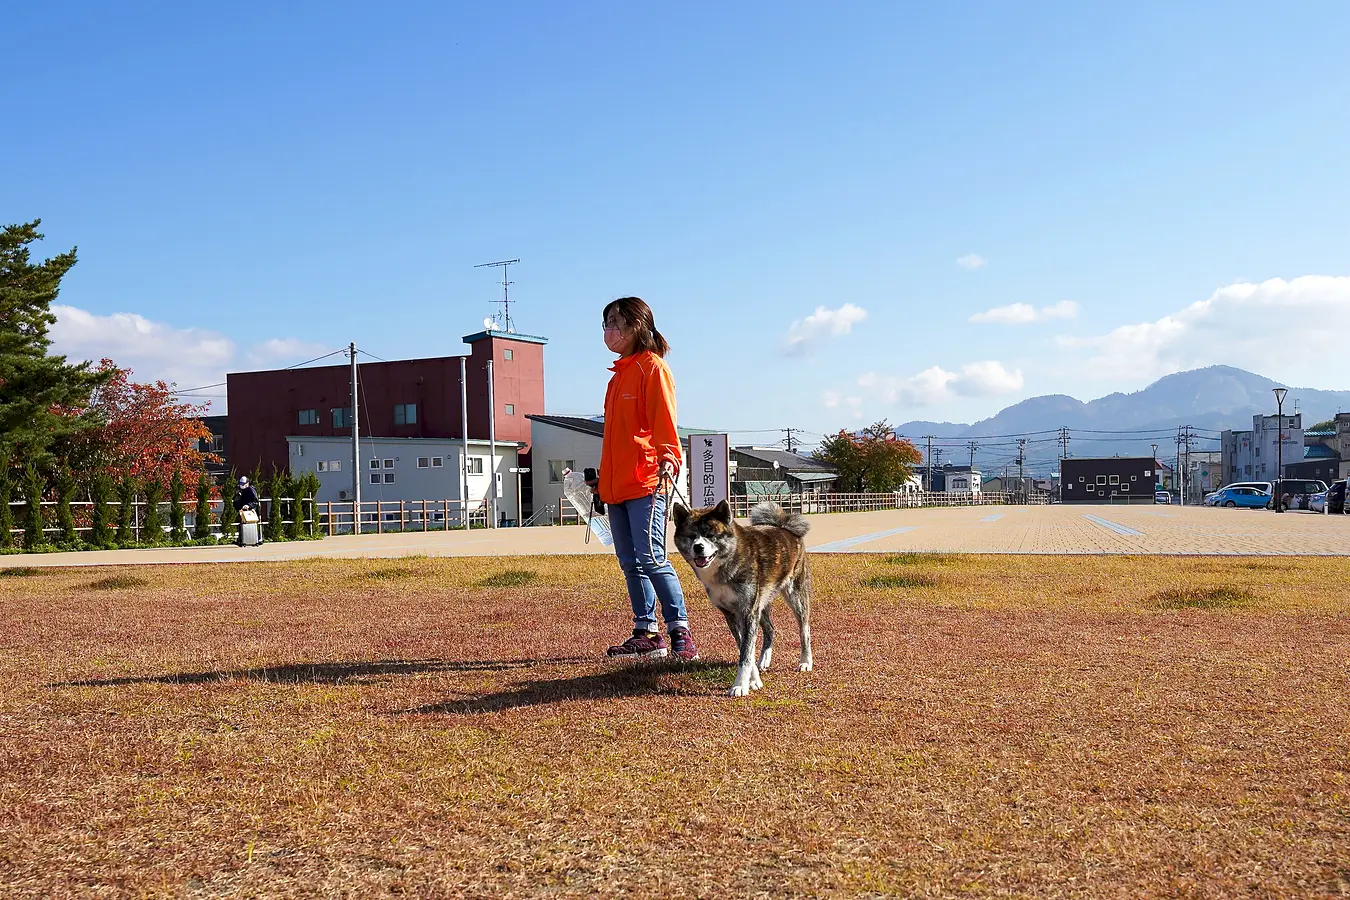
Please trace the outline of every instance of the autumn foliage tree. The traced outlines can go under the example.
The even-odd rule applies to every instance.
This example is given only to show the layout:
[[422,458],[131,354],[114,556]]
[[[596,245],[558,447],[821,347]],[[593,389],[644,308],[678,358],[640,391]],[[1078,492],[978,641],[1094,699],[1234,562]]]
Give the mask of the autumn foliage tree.
[[196,484],[206,461],[216,461],[216,456],[199,451],[199,442],[210,438],[210,432],[200,419],[209,407],[209,403],[197,405],[179,401],[171,386],[162,380],[151,383],[138,383],[131,380],[132,370],[119,368],[110,359],[102,359],[96,371],[109,379],[93,395],[90,410],[102,424],[86,434],[72,453],[90,468],[103,471],[114,477],[129,475],[138,482],[171,485],[176,477],[186,484]]
[[893,429],[884,419],[855,434],[844,430],[823,440],[815,454],[816,458],[838,471],[841,490],[857,492],[885,492],[898,489],[911,479],[913,468],[922,461],[921,453],[909,440],[896,437]]

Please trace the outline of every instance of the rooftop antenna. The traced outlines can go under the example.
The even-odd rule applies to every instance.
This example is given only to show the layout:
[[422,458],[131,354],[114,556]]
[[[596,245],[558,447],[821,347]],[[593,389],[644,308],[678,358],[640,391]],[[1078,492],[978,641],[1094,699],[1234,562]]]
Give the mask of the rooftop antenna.
[[503,297],[501,301],[493,301],[502,303],[503,309],[499,319],[491,317],[485,321],[485,327],[489,330],[494,330],[494,324],[500,327],[495,329],[514,334],[514,324],[509,311],[509,286],[514,283],[508,279],[508,266],[519,263],[520,259],[511,259],[475,265],[474,268],[491,267],[501,267],[503,271]]

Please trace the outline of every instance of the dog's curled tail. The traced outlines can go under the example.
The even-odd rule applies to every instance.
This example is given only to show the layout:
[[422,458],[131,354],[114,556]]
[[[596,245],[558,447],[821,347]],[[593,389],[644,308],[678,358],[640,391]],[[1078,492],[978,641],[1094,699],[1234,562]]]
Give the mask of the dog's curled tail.
[[750,510],[750,520],[752,525],[770,525],[782,528],[799,537],[804,537],[810,529],[810,525],[802,515],[787,512],[777,503],[770,501],[766,501],[757,504]]

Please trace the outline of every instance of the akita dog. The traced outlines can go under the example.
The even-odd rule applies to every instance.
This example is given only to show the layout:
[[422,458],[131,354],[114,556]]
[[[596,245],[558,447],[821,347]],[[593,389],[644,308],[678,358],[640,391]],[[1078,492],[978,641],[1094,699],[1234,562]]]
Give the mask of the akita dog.
[[[810,672],[813,666],[809,621],[811,578],[804,538],[810,526],[802,516],[785,512],[776,502],[757,504],[750,512],[750,527],[736,523],[725,500],[714,507],[691,510],[677,503],[673,509],[676,547],[704,586],[713,605],[722,612],[739,648],[739,666],[729,695],[742,697],[762,686],[761,673],[769,668],[773,652],[774,629],[770,616],[770,603],[780,593],[797,617],[799,623],[801,651],[798,669]],[[756,663],[754,654],[759,630],[763,630],[763,648]]]

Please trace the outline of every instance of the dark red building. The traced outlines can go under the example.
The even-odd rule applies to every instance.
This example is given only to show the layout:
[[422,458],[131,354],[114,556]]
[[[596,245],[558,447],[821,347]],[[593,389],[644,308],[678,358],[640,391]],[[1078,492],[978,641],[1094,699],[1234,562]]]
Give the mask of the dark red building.
[[[362,437],[461,438],[460,358],[466,359],[469,438],[486,440],[489,436],[487,361],[493,361],[496,440],[530,443],[530,414],[543,414],[545,400],[543,354],[546,338],[497,332],[482,332],[462,338],[470,347],[470,355],[384,362],[362,362],[359,366],[359,428]],[[328,366],[227,374],[228,420],[227,456],[236,472],[245,473],[257,468],[266,473],[289,466],[287,436],[350,435],[350,363]]]

